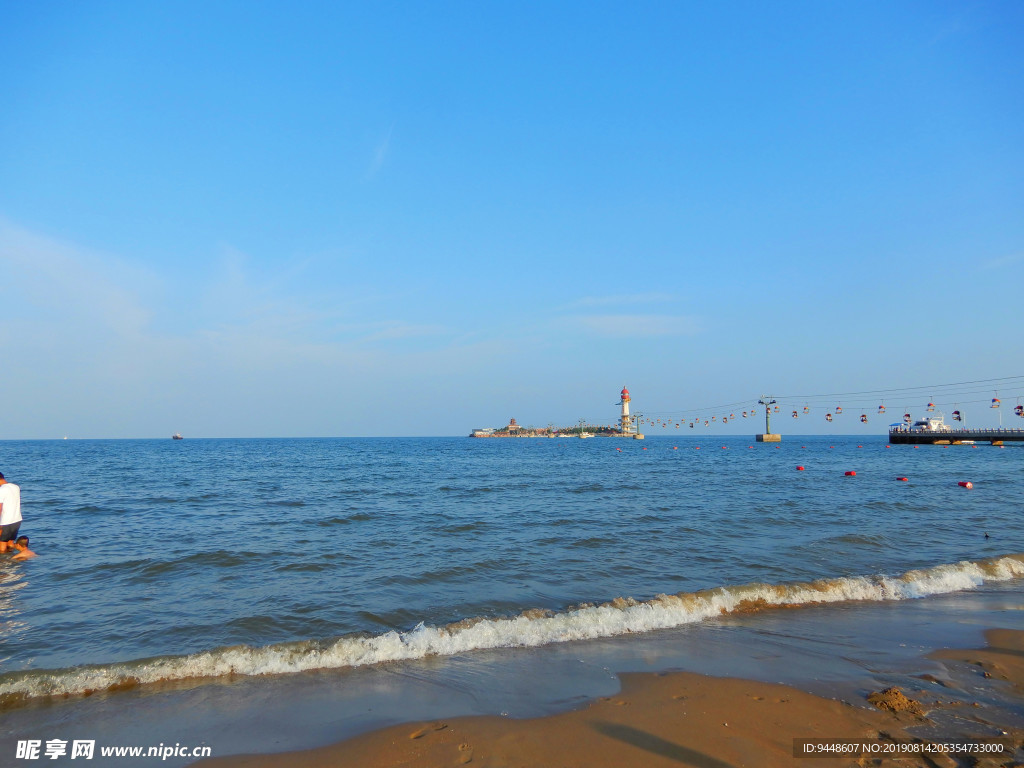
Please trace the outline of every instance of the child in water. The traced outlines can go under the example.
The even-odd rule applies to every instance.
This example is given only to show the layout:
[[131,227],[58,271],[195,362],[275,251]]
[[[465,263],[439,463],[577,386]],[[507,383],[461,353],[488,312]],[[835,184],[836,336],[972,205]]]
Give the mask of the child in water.
[[17,538],[14,544],[14,546],[17,552],[12,558],[12,560],[25,560],[36,557],[38,555],[29,549],[29,537],[24,535]]

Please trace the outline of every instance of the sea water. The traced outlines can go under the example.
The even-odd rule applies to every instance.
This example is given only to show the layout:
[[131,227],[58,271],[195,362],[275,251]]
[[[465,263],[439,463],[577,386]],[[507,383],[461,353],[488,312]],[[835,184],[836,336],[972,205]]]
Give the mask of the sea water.
[[889,446],[884,438],[788,437],[780,445],[755,443],[750,438],[552,439],[443,438],[34,441],[0,443],[0,469],[22,488],[23,528],[40,558],[19,564],[0,557],[0,704],[12,707],[44,698],[157,682],[285,675],[519,647],[543,646],[646,633],[769,605],[893,601],[960,592],[1024,577],[1024,446]]

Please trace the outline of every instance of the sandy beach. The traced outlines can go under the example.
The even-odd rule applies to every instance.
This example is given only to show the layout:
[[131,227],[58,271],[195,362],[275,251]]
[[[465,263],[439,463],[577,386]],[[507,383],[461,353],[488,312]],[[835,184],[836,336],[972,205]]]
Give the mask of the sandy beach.
[[[920,689],[867,692],[858,699],[830,698],[807,693],[790,686],[682,672],[622,675],[622,689],[617,695],[601,698],[580,709],[542,718],[518,720],[500,717],[470,717],[411,723],[368,733],[329,747],[291,753],[217,758],[197,763],[205,768],[268,768],[272,766],[404,768],[456,765],[504,766],[625,767],[690,765],[705,768],[733,766],[843,765],[976,766],[1019,765],[1011,754],[1024,743],[1020,693],[1024,688],[1024,631],[992,629],[986,632],[986,648],[936,651],[929,656],[946,666],[947,676],[922,675]],[[1002,738],[1008,746],[1001,754],[952,756],[938,753],[899,756],[795,758],[794,739],[864,740],[887,744],[941,742],[967,743],[974,739]]]

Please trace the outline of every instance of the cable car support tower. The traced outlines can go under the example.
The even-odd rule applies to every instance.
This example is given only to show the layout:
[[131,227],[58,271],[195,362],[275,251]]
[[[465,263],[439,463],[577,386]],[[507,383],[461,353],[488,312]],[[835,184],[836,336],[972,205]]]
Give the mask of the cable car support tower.
[[762,395],[758,402],[765,407],[765,414],[766,424],[765,433],[756,435],[756,442],[781,442],[781,435],[771,433],[770,426],[770,418],[772,406],[776,404],[776,400],[770,396]]

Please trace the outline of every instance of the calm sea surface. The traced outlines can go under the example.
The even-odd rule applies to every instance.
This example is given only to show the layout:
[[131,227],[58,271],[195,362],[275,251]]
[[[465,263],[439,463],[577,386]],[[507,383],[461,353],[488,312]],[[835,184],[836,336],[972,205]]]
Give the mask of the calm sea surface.
[[750,438],[556,439],[344,439],[37,441],[0,443],[0,470],[22,487],[23,526],[40,558],[21,564],[0,556],[0,695],[34,696],[112,684],[127,676],[145,680],[334,667],[484,648],[570,641],[697,621],[723,607],[708,600],[810,601],[808,589],[839,599],[902,599],[968,588],[983,581],[1012,579],[1024,570],[1018,559],[958,567],[1024,551],[1024,446],[888,447],[884,438],[786,437],[780,446],[751,443]]

